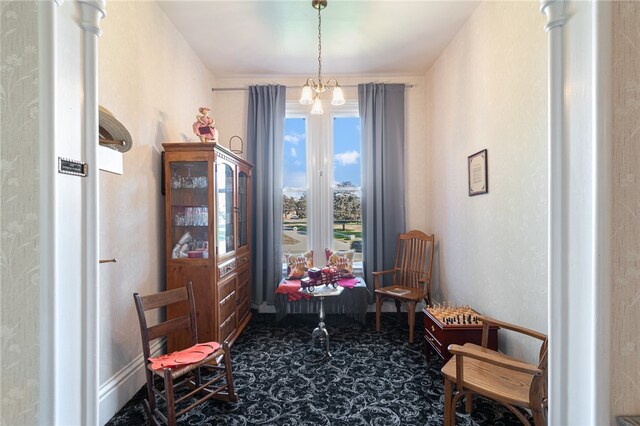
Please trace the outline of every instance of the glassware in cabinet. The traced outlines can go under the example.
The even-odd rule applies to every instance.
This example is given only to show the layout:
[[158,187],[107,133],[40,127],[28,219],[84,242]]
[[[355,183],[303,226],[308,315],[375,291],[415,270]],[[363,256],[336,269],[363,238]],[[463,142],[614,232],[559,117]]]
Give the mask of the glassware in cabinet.
[[170,239],[172,246],[171,259],[191,258],[208,258],[209,254],[209,201],[208,192],[209,182],[207,161],[170,161],[169,168],[171,176],[169,196],[170,208],[169,212],[170,230]]

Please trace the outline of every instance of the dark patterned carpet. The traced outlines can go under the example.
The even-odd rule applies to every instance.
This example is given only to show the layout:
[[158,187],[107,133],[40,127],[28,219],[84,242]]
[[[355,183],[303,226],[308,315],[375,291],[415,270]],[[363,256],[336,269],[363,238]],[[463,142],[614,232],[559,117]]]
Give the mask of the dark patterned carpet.
[[[317,317],[308,315],[288,315],[276,326],[275,315],[255,314],[252,321],[231,349],[234,380],[239,402],[230,404],[219,401],[209,401],[181,417],[179,423],[187,425],[443,425],[443,384],[440,371],[440,360],[433,355],[427,362],[422,354],[422,317],[416,319],[416,343],[409,346],[406,313],[400,321],[394,314],[383,314],[382,333],[375,333],[374,314],[368,314],[367,327],[363,328],[356,322],[342,315],[330,315],[327,320],[333,358],[327,360],[319,349],[310,351],[311,333],[317,323]],[[459,403],[457,413],[457,425],[520,425],[517,419],[505,407],[475,396],[473,415],[464,414],[463,402]],[[106,425],[144,425],[147,419],[141,404],[147,393],[143,387]]]

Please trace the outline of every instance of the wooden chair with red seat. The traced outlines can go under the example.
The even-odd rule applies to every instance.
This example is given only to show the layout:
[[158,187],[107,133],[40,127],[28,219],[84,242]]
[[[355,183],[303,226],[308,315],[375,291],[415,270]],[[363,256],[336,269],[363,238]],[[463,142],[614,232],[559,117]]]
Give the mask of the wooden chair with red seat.
[[[150,341],[175,333],[186,332],[190,334],[193,346],[178,353],[185,354],[190,350],[198,350],[194,348],[198,343],[195,304],[193,294],[192,284],[188,282],[187,286],[142,297],[137,292],[133,295],[138,315],[141,331],[147,383],[148,399],[143,403],[151,424],[159,425],[163,422],[172,426],[176,424],[176,420],[183,414],[205,401],[214,398],[230,402],[238,400],[234,389],[229,348],[227,343],[208,342],[209,349],[214,351],[198,361],[190,362],[191,355],[178,365],[167,367],[159,367],[160,361],[150,362]],[[188,303],[188,311],[186,315],[162,322],[148,328],[144,312],[164,307],[175,303]],[[166,416],[157,408],[156,395],[166,402]],[[202,376],[208,369],[213,376],[204,383]],[[186,407],[176,413],[176,407],[183,402]],[[195,358],[201,358],[206,351],[201,351]],[[171,355],[165,355],[159,359],[168,359]],[[191,401],[202,394],[205,394],[194,402]],[[158,387],[156,382],[161,382],[163,386]],[[179,398],[175,397],[177,389],[179,393]]]
[[[466,396],[466,413],[471,414],[473,403],[473,393],[501,403],[517,416],[524,425],[531,425],[524,413],[518,407],[530,410],[535,426],[546,426],[547,398],[547,360],[548,340],[545,334],[483,316],[478,316],[483,324],[482,347],[468,342],[462,346],[453,344],[447,349],[454,355],[441,370],[444,377],[445,390],[444,403],[444,426],[454,426],[456,405],[461,396]],[[496,326],[535,338],[541,341],[538,365],[527,363],[487,348],[489,326]],[[456,393],[452,392],[455,385]]]
[[[373,272],[376,300],[376,330],[380,332],[380,321],[382,305],[385,299],[394,299],[397,311],[399,314],[401,304],[405,305],[408,314],[409,336],[409,343],[413,343],[415,319],[415,310],[417,303],[423,300],[428,306],[431,302],[431,275],[434,246],[434,234],[428,235],[420,231],[414,230],[398,236],[395,264],[394,269],[377,272]],[[387,274],[393,274],[393,281],[391,286],[383,286],[382,278]]]

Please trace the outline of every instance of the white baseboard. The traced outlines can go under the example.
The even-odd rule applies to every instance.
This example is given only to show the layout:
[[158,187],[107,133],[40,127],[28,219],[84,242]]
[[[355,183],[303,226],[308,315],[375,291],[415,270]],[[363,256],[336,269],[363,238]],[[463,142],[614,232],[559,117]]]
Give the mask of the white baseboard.
[[[119,409],[123,407],[140,389],[146,382],[144,367],[144,355],[140,354],[124,367],[99,387],[99,424],[103,425],[107,423]],[[151,346],[151,356],[157,356],[162,352],[166,338],[156,340]]]

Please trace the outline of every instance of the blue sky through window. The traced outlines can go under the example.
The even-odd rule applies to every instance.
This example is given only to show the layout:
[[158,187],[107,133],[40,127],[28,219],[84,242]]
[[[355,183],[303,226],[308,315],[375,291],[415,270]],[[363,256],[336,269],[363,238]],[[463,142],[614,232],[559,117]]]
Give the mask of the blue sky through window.
[[360,133],[360,121],[359,117],[340,117],[334,119],[334,180],[336,184],[349,181],[355,186],[360,186],[361,182]]
[[283,186],[291,188],[306,188],[306,141],[305,118],[285,118],[284,153]]
[[[360,119],[356,117],[336,117],[334,121],[334,152],[333,156],[334,166],[334,179],[336,183],[350,181],[355,186],[360,186],[361,182],[360,133]],[[305,123],[305,118],[286,118],[285,123],[283,186],[291,188],[306,188],[306,153],[307,147]]]

